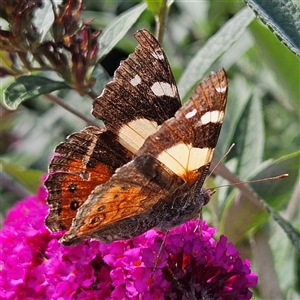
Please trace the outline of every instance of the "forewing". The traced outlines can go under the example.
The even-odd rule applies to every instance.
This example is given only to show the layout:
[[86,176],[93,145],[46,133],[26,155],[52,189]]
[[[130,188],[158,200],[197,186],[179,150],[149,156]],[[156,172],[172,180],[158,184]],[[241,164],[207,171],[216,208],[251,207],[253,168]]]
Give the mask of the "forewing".
[[113,80],[107,84],[103,92],[93,103],[93,115],[104,122],[107,128],[118,136],[120,143],[135,154],[149,135],[153,134],[162,123],[173,116],[181,105],[179,96],[174,78],[167,59],[163,50],[157,40],[146,30],[141,30],[134,34],[139,43],[134,52],[125,60],[121,62],[120,66],[116,71]]
[[191,186],[202,176],[205,180],[206,173],[202,170],[208,170],[218,139],[223,121],[225,110],[228,87],[227,75],[223,69],[217,72],[212,74],[198,85],[192,97],[176,112],[175,117],[168,120],[160,127],[158,131],[149,137],[138,152],[136,156],[150,155],[156,158]]

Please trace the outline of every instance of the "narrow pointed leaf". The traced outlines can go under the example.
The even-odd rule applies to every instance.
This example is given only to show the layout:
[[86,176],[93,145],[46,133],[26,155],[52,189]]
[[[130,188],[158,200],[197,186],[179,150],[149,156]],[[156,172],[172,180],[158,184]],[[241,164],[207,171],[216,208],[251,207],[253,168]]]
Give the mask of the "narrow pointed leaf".
[[292,153],[277,160],[273,162],[253,177],[251,178],[255,180],[261,178],[266,178],[283,174],[288,173],[289,177],[283,179],[260,182],[251,185],[252,189],[263,199],[270,205],[274,208],[279,209],[286,206],[289,200],[288,196],[292,190],[297,178],[300,167],[300,151],[297,152]]
[[52,92],[56,90],[71,88],[63,82],[54,81],[42,76],[31,76],[22,76],[17,78],[16,81],[11,84],[4,90],[4,94],[3,101],[7,108],[13,110],[17,109],[20,104],[25,101],[34,97],[44,94]]
[[238,13],[223,26],[214,36],[210,38],[204,46],[199,50],[191,61],[181,77],[178,86],[179,92],[182,98],[186,95],[189,90],[191,90],[195,83],[199,81],[204,75],[217,58],[221,56],[243,33],[247,27],[254,18],[255,17],[251,10],[246,7]]
[[140,3],[142,4],[137,5],[131,9],[127,10],[127,11],[116,18],[109,26],[105,28],[99,39],[99,53],[98,60],[100,60],[107,55],[110,51],[123,37],[136,21],[142,13],[147,7],[145,3]]
[[299,111],[300,107],[299,98],[299,78],[300,62],[299,58],[292,53],[289,49],[280,42],[270,30],[260,22],[252,22],[249,28],[253,37],[255,41],[256,46],[264,57],[264,61],[273,72],[274,76],[276,77],[279,84],[278,89],[284,88],[284,92],[287,96],[282,101],[288,102],[292,106]]
[[44,173],[38,170],[28,169],[26,169],[12,164],[12,163],[1,161],[0,166],[3,172],[7,174],[18,182],[25,188],[32,193],[36,193],[37,190],[41,183],[41,178],[43,174]]
[[92,92],[96,95],[100,95],[105,86],[108,82],[111,79],[106,71],[99,62],[95,66],[91,75],[91,77],[95,79],[95,82],[92,88]]
[[251,100],[251,96],[253,93],[253,87],[248,84],[244,77],[240,76],[235,76],[237,77],[231,79],[230,83],[228,99],[230,99],[227,104],[225,118],[224,122],[222,126],[222,130],[220,135],[215,153],[215,157],[221,158],[231,145],[231,144],[237,142],[233,138],[239,123],[245,110],[247,103]]
[[240,195],[234,200],[232,193],[232,202],[227,204],[227,208],[223,214],[221,224],[223,223],[225,235],[234,242],[241,240],[250,230],[261,225],[269,219],[269,213],[263,208],[262,204],[266,203],[274,208],[279,209],[286,205],[289,200],[292,188],[295,183],[300,165],[300,152],[296,152],[275,161],[267,164],[266,168],[257,174],[252,179],[264,178],[278,175],[288,173],[289,177],[281,179],[251,184],[252,190],[258,194],[256,201],[252,201]]
[[286,233],[290,240],[292,244],[296,247],[299,252],[300,250],[300,233],[287,221],[280,216],[280,214],[275,211],[269,206],[264,202],[264,205],[270,214],[273,218],[284,231]]
[[271,0],[267,1],[263,0],[244,0],[255,13],[270,29],[277,37],[280,40],[293,52],[299,56],[300,56],[300,9],[294,4],[292,0]]
[[233,142],[236,143],[235,151],[237,152],[238,156],[238,164],[236,172],[240,177],[240,178],[247,179],[253,170],[261,163],[263,154],[265,137],[264,130],[261,101],[256,93],[255,93],[245,107],[245,109],[238,126],[237,133]]
[[54,20],[54,16],[53,7],[51,1],[44,1],[42,7],[37,9],[35,12],[34,24],[40,34],[40,41],[42,42],[44,41],[46,36],[52,25]]
[[159,14],[158,13],[160,10],[162,6],[164,0],[160,0],[156,1],[146,0],[147,5],[150,10],[155,14]]

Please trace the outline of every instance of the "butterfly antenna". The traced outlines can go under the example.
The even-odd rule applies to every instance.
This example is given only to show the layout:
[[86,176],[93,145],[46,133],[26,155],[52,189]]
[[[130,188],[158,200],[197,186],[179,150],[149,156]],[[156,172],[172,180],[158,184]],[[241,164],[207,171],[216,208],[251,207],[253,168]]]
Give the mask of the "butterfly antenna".
[[255,180],[243,181],[227,184],[218,186],[217,188],[231,186],[235,186],[243,184],[254,183],[266,181],[272,180],[276,180],[284,178],[286,178],[290,175],[288,174],[281,174],[281,175],[265,178]]
[[[276,180],[288,177],[290,175],[288,174],[281,174],[281,175],[265,178],[255,180],[245,181],[241,181],[228,184],[219,186],[212,189],[221,188],[219,187],[235,186],[243,184],[261,182],[263,181]],[[233,143],[229,148],[227,151],[218,162],[206,178],[204,184],[208,178],[213,174],[216,169],[224,159],[231,151],[235,144]]]
[[231,151],[235,145],[235,143],[233,143],[229,148],[227,151],[222,157],[211,171],[207,177],[206,178],[204,183],[209,179],[216,169],[225,158]]

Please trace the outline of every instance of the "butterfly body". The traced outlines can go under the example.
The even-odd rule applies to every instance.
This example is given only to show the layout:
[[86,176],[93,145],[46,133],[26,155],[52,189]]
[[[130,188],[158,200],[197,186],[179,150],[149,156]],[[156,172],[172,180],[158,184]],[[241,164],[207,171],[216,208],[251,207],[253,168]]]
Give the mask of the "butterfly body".
[[46,220],[47,227],[52,231],[68,230],[60,241],[68,245],[73,245],[87,238],[94,238],[106,243],[121,239],[128,239],[139,235],[152,228],[156,228],[166,231],[197,216],[212,194],[212,190],[204,190],[202,186],[209,170],[210,164],[221,128],[224,116],[228,86],[226,74],[223,69],[211,75],[199,84],[191,98],[181,107],[177,88],[169,65],[162,49],[154,37],[147,30],[140,30],[135,35],[139,43],[134,53],[120,65],[115,74],[113,81],[107,84],[102,94],[93,103],[93,115],[104,121],[107,129],[101,130],[91,126],[70,136],[69,141],[61,144],[56,149],[58,155],[54,157],[49,167],[50,173],[45,184],[49,192],[48,201],[50,212]]

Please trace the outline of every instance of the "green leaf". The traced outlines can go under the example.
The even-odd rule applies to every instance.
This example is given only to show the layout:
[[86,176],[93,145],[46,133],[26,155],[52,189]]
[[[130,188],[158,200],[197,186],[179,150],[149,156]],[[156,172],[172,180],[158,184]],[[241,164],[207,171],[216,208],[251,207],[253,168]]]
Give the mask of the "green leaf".
[[26,189],[32,193],[36,193],[36,192],[38,188],[41,184],[41,180],[42,176],[44,173],[38,170],[28,169],[22,168],[18,166],[12,164],[8,162],[4,162],[2,159],[0,162],[0,168],[7,174],[23,185]]
[[271,0],[267,1],[263,0],[244,0],[255,13],[270,29],[291,51],[300,56],[300,11],[298,7],[290,0]]
[[236,131],[237,133],[234,138],[233,142],[236,144],[235,151],[238,157],[238,165],[235,173],[239,175],[240,178],[247,179],[249,175],[262,161],[264,146],[265,137],[264,132],[264,128],[263,121],[261,100],[256,93],[255,93],[245,107],[245,109],[239,123]]
[[151,0],[146,0],[147,5],[149,9],[153,12],[153,14],[157,15],[159,12],[162,6],[164,0],[159,0],[155,1]]
[[288,173],[289,177],[281,179],[261,182],[251,184],[251,188],[260,196],[260,201],[252,201],[239,195],[238,199],[234,199],[235,192],[234,190],[231,196],[231,201],[227,203],[227,209],[223,214],[221,223],[224,223],[224,233],[231,241],[235,242],[239,241],[252,229],[261,225],[269,219],[269,215],[263,207],[262,203],[278,207],[289,201],[290,194],[297,178],[297,173],[300,166],[300,151],[281,158],[273,162],[266,163],[267,167],[250,179],[264,178]]
[[252,179],[267,178],[269,177],[287,173],[290,177],[278,180],[273,180],[251,184],[252,189],[263,199],[274,208],[279,209],[283,206],[287,205],[289,199],[286,195],[290,194],[292,190],[299,172],[300,166],[300,151],[299,151],[283,157],[271,163],[262,170],[257,173]]
[[[288,103],[292,107],[299,110],[299,76],[300,62],[299,58],[292,53],[281,43],[278,40],[264,25],[259,22],[252,22],[249,27],[253,36],[255,40],[255,44],[258,48],[262,55],[264,61],[272,71],[278,82],[277,88],[282,92],[282,88],[284,88],[284,92],[286,95],[283,101]],[[276,90],[273,92],[276,93]],[[276,85],[274,88],[276,89]]]
[[89,10],[85,10],[81,12],[81,16],[85,22],[91,22],[93,28],[97,28],[97,29],[106,27],[111,21],[111,20],[115,18],[115,13],[114,15],[113,10],[108,12],[102,11],[96,10],[98,11]]
[[17,78],[16,81],[11,84],[4,90],[4,94],[3,101],[7,108],[13,110],[17,109],[20,104],[25,101],[34,97],[44,94],[49,93],[56,90],[70,88],[70,87],[63,82],[54,81],[42,76],[35,76],[22,76]]
[[225,119],[222,128],[221,134],[218,141],[218,145],[216,151],[216,156],[221,158],[228,149],[231,144],[237,141],[233,138],[244,111],[247,104],[251,99],[253,92],[253,87],[248,84],[244,77],[240,76],[236,76],[230,80],[228,100],[225,116]]
[[43,5],[42,7],[35,10],[35,17],[33,21],[34,24],[36,28],[39,32],[40,34],[40,38],[39,36],[40,42],[46,41],[45,40],[45,38],[51,27],[53,23],[54,19],[54,14],[53,7],[51,1],[43,1]]
[[191,61],[181,77],[178,86],[179,92],[183,99],[189,90],[201,79],[216,59],[224,53],[243,33],[249,24],[254,18],[254,14],[247,7],[238,13],[223,26],[214,36],[210,38],[204,46],[199,50]]
[[100,94],[110,79],[110,78],[106,71],[100,63],[98,62],[95,66],[91,75],[91,77],[95,79],[96,80],[92,88],[92,90],[93,94],[97,95],[101,95]]
[[264,202],[265,207],[273,218],[284,231],[287,235],[294,246],[300,251],[300,233],[296,231],[296,230],[289,222],[284,219],[275,211],[269,206]]
[[123,37],[135,22],[146,8],[147,7],[145,3],[140,3],[142,4],[137,5],[131,9],[130,9],[116,18],[109,26],[105,28],[99,39],[99,53],[98,60],[103,59],[111,50]]

